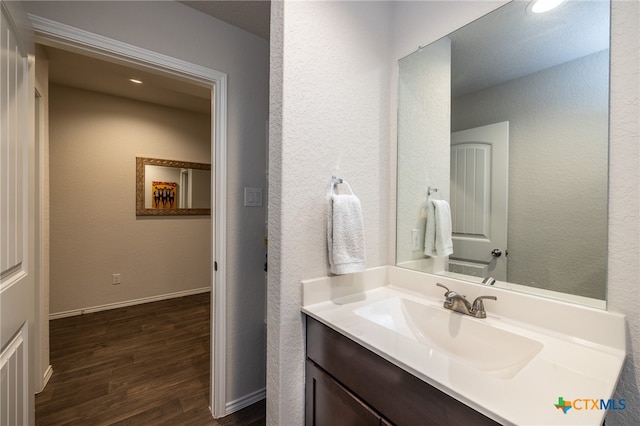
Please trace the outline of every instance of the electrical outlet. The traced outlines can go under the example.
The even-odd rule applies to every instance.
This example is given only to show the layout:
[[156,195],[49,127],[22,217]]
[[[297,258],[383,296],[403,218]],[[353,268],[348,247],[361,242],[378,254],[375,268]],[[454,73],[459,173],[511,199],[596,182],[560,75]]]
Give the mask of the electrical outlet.
[[420,250],[420,246],[419,229],[412,229],[412,250]]
[[113,285],[117,285],[121,284],[121,274],[119,273],[117,273],[112,275],[112,283]]

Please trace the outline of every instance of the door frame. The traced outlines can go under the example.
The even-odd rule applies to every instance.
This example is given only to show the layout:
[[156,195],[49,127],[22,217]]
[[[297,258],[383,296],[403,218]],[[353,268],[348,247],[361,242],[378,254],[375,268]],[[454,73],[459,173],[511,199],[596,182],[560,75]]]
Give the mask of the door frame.
[[227,155],[227,74],[216,70],[184,61],[112,39],[51,20],[30,14],[30,18],[36,38],[36,42],[128,65],[135,65],[162,72],[179,78],[188,80],[211,89],[211,163],[216,168],[212,176],[212,214],[214,222],[212,229],[212,257],[211,298],[211,364],[210,387],[210,409],[214,418],[224,417],[226,412],[226,221]]

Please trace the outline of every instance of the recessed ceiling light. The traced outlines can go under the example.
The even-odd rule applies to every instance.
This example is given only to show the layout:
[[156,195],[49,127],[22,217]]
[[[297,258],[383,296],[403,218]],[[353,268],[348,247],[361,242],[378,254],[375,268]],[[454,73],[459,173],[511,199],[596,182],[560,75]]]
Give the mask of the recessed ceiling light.
[[562,4],[566,0],[533,0],[529,5],[528,9],[532,12],[537,14],[544,13],[556,8]]
[[129,79],[130,82],[137,84],[142,84],[144,83],[140,80],[136,79],[131,78],[133,79]]

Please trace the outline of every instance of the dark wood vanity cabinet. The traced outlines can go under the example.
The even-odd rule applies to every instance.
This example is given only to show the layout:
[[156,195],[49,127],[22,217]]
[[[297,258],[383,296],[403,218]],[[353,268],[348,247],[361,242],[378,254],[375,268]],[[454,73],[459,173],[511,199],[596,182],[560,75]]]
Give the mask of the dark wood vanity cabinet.
[[378,426],[386,423],[381,423],[382,418],[364,402],[311,361],[307,359],[306,368],[306,401],[306,425],[339,425]]
[[377,425],[495,425],[499,424],[423,381],[314,319],[307,316],[306,325],[307,330],[306,393],[306,426]]

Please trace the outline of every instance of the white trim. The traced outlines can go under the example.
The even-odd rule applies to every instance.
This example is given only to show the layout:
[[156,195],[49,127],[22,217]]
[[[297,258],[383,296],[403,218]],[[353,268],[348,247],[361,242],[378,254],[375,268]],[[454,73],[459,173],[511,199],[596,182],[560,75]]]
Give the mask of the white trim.
[[14,284],[18,283],[25,278],[28,274],[23,267],[23,263],[21,262],[5,271],[5,276],[0,276],[0,293],[8,291]]
[[36,42],[60,47],[61,46],[93,56],[107,57],[132,64],[143,65],[192,80],[197,80],[208,86],[226,78],[226,74],[215,70],[191,63],[125,43],[35,15],[29,14],[36,36]]
[[53,370],[52,365],[48,365],[48,366],[43,375],[41,383],[42,383],[41,388],[35,393],[39,393],[43,391],[48,383],[53,373]]
[[209,292],[212,290],[209,286],[201,288],[177,292],[153,296],[118,302],[71,310],[54,313],[49,314],[49,320],[52,320],[80,315],[102,311],[137,305],[164,300]]
[[226,225],[226,203],[227,171],[226,165],[227,147],[227,74],[164,55],[34,15],[29,15],[36,35],[37,42],[82,52],[90,56],[107,57],[120,62],[141,65],[201,84],[212,89],[212,164],[216,170],[212,177],[215,205],[211,207],[215,214],[212,239],[213,260],[217,262],[218,270],[212,272],[212,281],[211,373],[210,402],[214,418],[226,416]]
[[35,206],[34,210],[36,215],[35,230],[36,239],[35,254],[36,269],[34,295],[35,305],[33,335],[34,370],[35,388],[39,393],[44,389],[52,373],[51,369],[49,349],[50,345],[49,326],[50,252],[50,229],[49,200],[49,150],[48,127],[48,86],[43,87],[36,75],[35,54],[31,59],[35,62],[32,66],[33,70],[34,93],[33,124],[36,162],[35,167]]
[[266,388],[263,388],[230,402],[226,404],[226,409],[227,415],[236,412],[266,398]]
[[216,149],[212,151],[212,164],[216,164],[215,177],[215,205],[220,206],[214,210],[216,218],[213,232],[214,260],[218,266],[212,272],[213,297],[211,313],[212,317],[211,336],[212,341],[211,360],[211,383],[210,402],[214,418],[221,418],[228,414],[226,410],[226,260],[226,236],[227,160],[227,131],[226,127],[227,119],[227,78],[226,74],[221,77],[220,82],[212,92],[212,114],[218,118],[212,125],[212,133],[215,140],[225,142],[216,144]]

